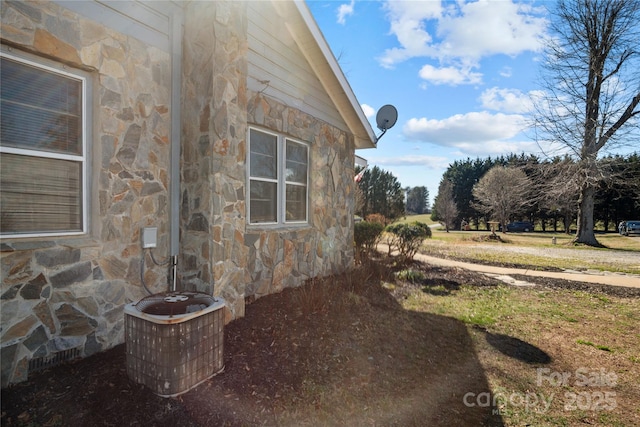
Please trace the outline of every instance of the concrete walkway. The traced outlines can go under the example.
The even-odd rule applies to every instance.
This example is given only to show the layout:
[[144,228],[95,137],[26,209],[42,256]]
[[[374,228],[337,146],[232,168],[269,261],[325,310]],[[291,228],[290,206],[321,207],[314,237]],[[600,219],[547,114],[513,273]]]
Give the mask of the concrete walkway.
[[[591,270],[585,271],[580,271],[566,270],[561,272],[543,271],[533,270],[521,268],[509,268],[492,266],[459,261],[430,256],[418,253],[413,257],[418,261],[438,266],[464,268],[465,269],[482,273],[489,275],[506,283],[517,285],[528,285],[528,283],[516,280],[509,276],[516,275],[544,277],[582,282],[615,286],[623,286],[627,287],[640,288],[640,275]],[[380,244],[378,246],[381,252],[387,253],[388,246]]]

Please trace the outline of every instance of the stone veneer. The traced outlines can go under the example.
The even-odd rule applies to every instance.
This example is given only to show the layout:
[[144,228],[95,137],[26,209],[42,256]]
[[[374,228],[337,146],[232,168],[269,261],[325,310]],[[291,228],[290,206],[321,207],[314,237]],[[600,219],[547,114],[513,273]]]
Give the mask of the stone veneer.
[[[187,11],[185,18],[182,115],[181,226],[181,281],[184,287],[224,296],[233,317],[244,316],[245,297],[256,298],[302,284],[307,278],[343,272],[353,266],[354,158],[354,137],[311,116],[258,93],[249,93],[246,84],[247,68],[246,3],[199,2]],[[309,225],[303,227],[271,228],[248,226],[246,222],[246,173],[247,133],[249,125],[257,125],[310,143]],[[214,52],[203,54],[202,46],[211,46]]]
[[[155,259],[163,259],[168,252],[169,199],[170,55],[75,14],[51,2],[6,2],[2,1],[1,41],[16,51],[24,51],[90,72],[92,76],[93,128],[89,144],[91,230],[87,237],[69,238],[3,239],[0,250],[1,368],[2,386],[27,379],[29,359],[46,359],[68,349],[86,356],[123,342],[123,305],[146,295],[140,283],[141,229],[146,226],[158,226],[159,240]],[[166,289],[167,278],[166,268],[155,267],[147,255],[146,283],[155,292]]]
[[180,281],[183,287],[223,296],[234,317],[244,316],[244,285],[249,279],[243,266],[248,251],[243,243],[245,208],[244,200],[246,111],[247,31],[246,4],[242,2],[195,2],[185,11],[183,53],[182,133],[181,184],[181,243],[179,259]]
[[[194,289],[224,297],[228,305],[227,320],[244,315],[245,298],[255,298],[302,284],[307,278],[343,272],[353,266],[353,184],[354,144],[353,136],[305,113],[247,89],[247,22],[245,2],[190,2],[184,11],[181,117],[180,224],[179,289]],[[169,203],[170,55],[77,15],[49,2],[2,4],[2,42],[94,73],[94,127],[92,145],[92,224],[90,237],[70,239],[4,239],[1,247],[2,386],[27,379],[29,359],[50,357],[61,351],[78,349],[83,357],[123,342],[123,305],[146,296],[140,281],[141,229],[146,226],[158,226],[157,258],[164,258],[168,252]],[[276,229],[247,226],[245,213],[247,129],[254,124],[310,143],[309,225]],[[145,280],[155,292],[166,290],[166,268],[153,266],[147,254]]]

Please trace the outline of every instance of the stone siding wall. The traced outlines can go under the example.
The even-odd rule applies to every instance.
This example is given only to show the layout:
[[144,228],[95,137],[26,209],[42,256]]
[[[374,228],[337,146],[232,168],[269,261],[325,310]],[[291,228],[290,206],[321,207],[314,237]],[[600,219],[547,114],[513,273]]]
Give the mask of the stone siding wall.
[[[231,318],[244,316],[245,298],[258,297],[279,291],[286,287],[302,285],[307,278],[343,272],[353,266],[354,142],[352,136],[309,115],[260,94],[247,92],[247,33],[246,4],[242,2],[201,2],[193,5],[185,15],[182,116],[181,215],[181,287],[209,292],[225,297]],[[246,171],[247,133],[249,125],[256,125],[308,142],[311,148],[309,225],[303,227],[261,228],[246,225]],[[212,52],[204,51],[206,46],[212,47]]]
[[[17,51],[24,51],[90,72],[93,77],[92,109],[94,123],[89,135],[90,203],[90,232],[87,237],[62,238],[3,239],[0,252],[1,276],[1,340],[2,386],[27,379],[29,359],[45,359],[67,350],[86,356],[123,342],[123,305],[145,296],[140,279],[141,229],[146,226],[158,226],[158,247],[153,251],[159,260],[168,254],[169,198],[170,54],[113,31],[49,2],[2,2],[1,41]],[[147,254],[145,281],[153,291],[167,290],[166,268],[154,267]]]
[[[191,144],[184,140],[183,161],[192,157],[190,164],[194,171],[183,178],[182,208],[183,224],[182,257],[183,261],[182,278],[184,287],[213,293],[225,298],[232,317],[244,316],[245,298],[256,298],[278,292],[287,287],[299,286],[310,278],[342,273],[353,267],[354,159],[354,144],[352,136],[296,109],[288,107],[275,100],[250,92],[247,111],[248,124],[239,121],[229,126],[242,132],[234,138],[218,139],[216,131],[203,126],[204,131],[191,138]],[[310,143],[309,225],[303,227],[263,228],[246,225],[246,141],[248,125],[257,125]],[[204,103],[203,112],[194,114],[206,118],[208,107]],[[190,167],[184,164],[183,175]]]
[[[224,297],[228,305],[227,320],[244,315],[246,298],[258,297],[303,284],[307,278],[344,272],[353,265],[354,136],[274,99],[247,90],[247,18],[245,1],[190,2],[184,11],[181,117],[180,224],[179,289],[193,289]],[[86,356],[123,342],[123,306],[146,296],[140,278],[143,253],[140,236],[143,226],[158,226],[158,247],[153,250],[157,260],[169,255],[169,189],[171,55],[91,21],[50,2],[3,2],[1,36],[4,44],[90,72],[93,77],[93,127],[90,137],[91,230],[86,237],[68,238],[3,239],[0,249],[2,386],[27,379],[30,359],[46,360],[64,352]],[[264,228],[246,225],[246,175],[247,129],[252,124],[307,142],[310,146],[309,224],[302,227]],[[144,279],[154,293],[167,290],[167,268],[153,265],[147,252]]]
[[309,278],[341,273],[351,268],[354,260],[353,243],[354,185],[354,145],[353,136],[307,114],[257,93],[250,93],[248,122],[310,143],[309,226],[301,228],[297,227],[280,230],[249,228],[245,236],[245,244],[248,248],[247,272],[251,279],[245,291],[245,295],[258,297],[281,291],[284,287],[298,286]]
[[243,267],[246,262],[247,251],[243,243],[245,228],[245,164],[247,45],[246,2],[217,1],[213,2],[195,2],[185,13],[183,60],[181,194],[181,243],[179,260],[180,270],[179,284],[182,288],[199,290],[224,297],[233,317],[244,316],[243,288],[248,280]]

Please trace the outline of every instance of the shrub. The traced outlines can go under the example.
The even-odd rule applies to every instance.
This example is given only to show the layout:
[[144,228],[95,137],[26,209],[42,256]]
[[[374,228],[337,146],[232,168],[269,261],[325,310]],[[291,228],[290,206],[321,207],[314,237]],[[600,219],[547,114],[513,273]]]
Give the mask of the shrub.
[[425,238],[431,238],[431,230],[427,224],[415,221],[410,223],[398,223],[387,226],[386,231],[393,235],[392,236],[389,243],[390,251],[394,249],[398,251],[400,256],[405,262],[411,260],[422,244]]
[[425,277],[424,273],[418,270],[409,269],[405,269],[396,273],[396,277],[400,280],[409,282],[414,283],[418,283],[424,281]]
[[365,218],[367,222],[376,223],[383,224],[381,225],[386,226],[389,222],[389,221],[384,215],[376,213],[372,214],[370,214],[365,217],[367,218]]
[[363,255],[368,255],[375,247],[384,229],[383,225],[376,222],[361,221],[354,224],[354,237],[356,252],[356,260],[361,261]]

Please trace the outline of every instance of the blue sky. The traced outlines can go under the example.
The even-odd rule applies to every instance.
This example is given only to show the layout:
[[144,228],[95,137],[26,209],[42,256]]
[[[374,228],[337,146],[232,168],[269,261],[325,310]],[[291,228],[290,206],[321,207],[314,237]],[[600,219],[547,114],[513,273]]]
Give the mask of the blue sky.
[[433,201],[443,172],[454,160],[523,152],[540,154],[540,148],[524,130],[532,97],[537,93],[538,65],[541,58],[542,38],[547,30],[548,16],[543,3],[520,2],[508,0],[467,2],[463,1],[372,1],[306,0],[309,7],[359,101],[377,133],[375,114],[382,105],[391,104],[398,109],[398,122],[380,140],[376,149],[358,150],[357,154],[368,159],[370,166],[378,166],[396,176],[403,187],[426,186]]

